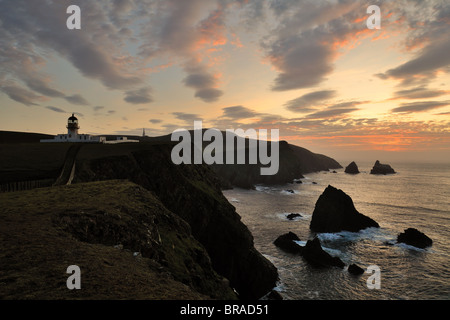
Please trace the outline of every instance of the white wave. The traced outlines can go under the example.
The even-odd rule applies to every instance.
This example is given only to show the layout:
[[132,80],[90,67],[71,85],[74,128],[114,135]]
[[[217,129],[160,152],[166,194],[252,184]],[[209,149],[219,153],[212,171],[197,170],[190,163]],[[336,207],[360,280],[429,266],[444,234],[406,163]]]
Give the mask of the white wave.
[[278,192],[280,189],[276,187],[261,185],[255,185],[255,190],[261,192],[270,193],[274,192]]
[[343,231],[335,233],[319,233],[318,236],[321,241],[354,241],[362,239],[370,239],[370,240],[386,242],[388,243],[393,240],[393,235],[389,234],[387,231],[380,228],[371,227],[361,230],[358,232]]
[[340,240],[344,239],[344,236],[339,233],[319,233],[318,236],[320,241],[329,241]]
[[306,245],[307,241],[295,240],[292,241],[299,245],[303,247],[304,246]]
[[232,198],[231,197],[230,202],[241,202],[236,198]]
[[346,255],[340,250],[331,248],[322,246],[322,249],[331,255],[334,256],[344,257]]
[[289,195],[300,194],[300,192],[296,190],[290,189],[286,189],[288,190],[283,190],[279,193],[286,195]]
[[412,250],[420,252],[429,252],[428,248],[423,248],[425,249],[420,248],[410,245],[409,245],[405,243],[396,243],[395,246],[405,249]]

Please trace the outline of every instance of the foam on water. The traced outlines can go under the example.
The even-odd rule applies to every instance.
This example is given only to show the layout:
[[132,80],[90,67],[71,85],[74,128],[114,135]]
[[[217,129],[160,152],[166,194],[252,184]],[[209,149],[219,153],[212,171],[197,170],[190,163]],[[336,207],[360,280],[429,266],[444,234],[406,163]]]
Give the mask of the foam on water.
[[317,235],[321,241],[356,241],[360,240],[367,239],[375,241],[379,241],[388,243],[394,240],[395,236],[386,230],[379,228],[372,227],[361,230],[358,232],[343,231],[335,233],[318,233]]
[[295,240],[293,240],[295,243],[303,247],[304,246],[306,245],[307,241]]

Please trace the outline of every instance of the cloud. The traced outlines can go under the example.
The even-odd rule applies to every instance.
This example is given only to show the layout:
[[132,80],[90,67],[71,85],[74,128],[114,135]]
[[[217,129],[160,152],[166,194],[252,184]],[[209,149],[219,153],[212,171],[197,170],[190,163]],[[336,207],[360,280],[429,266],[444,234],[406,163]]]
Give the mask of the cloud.
[[326,80],[326,76],[332,72],[334,68],[333,64],[338,55],[338,49],[342,46],[346,45],[349,39],[363,35],[364,25],[352,23],[363,5],[354,1],[318,2],[283,1],[283,3],[272,3],[271,8],[277,16],[279,25],[272,31],[272,35],[263,40],[261,44],[266,53],[267,59],[279,73],[274,82],[271,90],[282,91],[306,88],[315,86]]
[[66,111],[60,108],[51,106],[47,106],[46,108],[55,112],[62,113],[67,113]]
[[43,96],[39,96],[32,92],[28,90],[18,86],[14,85],[8,85],[4,86],[1,86],[0,89],[3,92],[8,95],[9,98],[25,105],[29,106],[34,105],[38,105],[38,104],[34,102],[37,100],[41,100]]
[[450,73],[450,55],[446,53],[450,52],[450,30],[448,26],[448,21],[450,21],[450,10],[448,4],[438,3],[430,4],[430,2],[415,2],[414,7],[408,6],[403,6],[399,2],[396,8],[399,14],[404,17],[404,23],[409,30],[404,45],[406,50],[413,52],[412,57],[407,61],[382,73],[376,74],[376,76],[382,79],[392,79],[401,80],[400,84],[404,86],[415,85],[423,85],[427,84],[436,77],[439,72]]
[[158,57],[179,61],[186,75],[182,81],[186,86],[195,89],[194,96],[208,103],[215,102],[223,95],[223,91],[218,88],[218,81],[220,74],[214,71],[214,67],[217,63],[215,58],[220,52],[216,49],[228,43],[227,34],[226,18],[227,9],[236,1],[196,0],[187,1],[181,0],[167,0],[163,1],[155,1],[150,7],[149,20],[141,30],[142,39],[145,39],[139,48],[139,55],[145,59]]
[[411,89],[401,90],[394,92],[394,97],[391,99],[421,99],[438,97],[449,93],[449,91],[443,90],[436,90],[428,89],[427,87],[419,86],[421,87],[416,87]]
[[153,99],[151,95],[151,90],[148,86],[147,88],[143,88],[136,90],[128,91],[125,93],[125,97],[124,100],[129,103],[136,104],[144,104],[149,103],[153,101]]
[[217,77],[213,75],[206,71],[204,67],[200,66],[193,67],[188,67],[185,69],[189,72],[188,76],[183,79],[183,83],[187,86],[196,89],[195,97],[199,98],[205,102],[213,102],[218,101],[219,97],[223,95],[223,91],[216,88],[218,82]]
[[34,74],[33,75],[29,74],[28,75],[24,75],[22,78],[26,84],[28,88],[36,92],[48,97],[53,97],[60,98],[64,97],[64,93],[58,90],[54,89],[49,86],[48,81],[44,81],[44,80],[39,78],[38,75]]
[[214,102],[218,100],[223,94],[223,91],[215,88],[206,88],[202,89],[196,90],[195,97],[199,98],[205,102]]
[[304,113],[310,112],[315,110],[319,103],[322,103],[325,99],[325,101],[336,96],[336,91],[332,90],[323,90],[319,91],[312,92],[305,94],[298,98],[288,101],[284,106],[289,110],[293,112]]
[[307,115],[306,118],[311,119],[324,119],[340,117],[352,112],[359,110],[358,108],[328,108],[328,109],[321,111],[320,111]]
[[[56,88],[53,78],[43,71],[47,63],[56,56],[69,62],[85,77],[99,81],[108,88],[119,90],[129,90],[141,84],[142,78],[137,71],[136,64],[136,58],[127,53],[125,45],[131,37],[129,33],[121,32],[125,28],[117,26],[118,20],[112,21],[115,17],[113,6],[124,9],[134,2],[122,0],[123,1],[99,2],[83,1],[81,5],[83,9],[82,32],[74,32],[65,28],[66,8],[72,3],[68,0],[42,2],[38,1],[31,2],[24,0],[0,1],[0,19],[1,23],[0,36],[0,81],[10,80],[22,83],[30,90],[28,94],[24,95],[26,89],[22,88],[22,94],[18,96],[18,90],[7,88],[14,100],[29,105],[33,104],[34,97],[38,94],[50,98],[63,98],[72,103],[80,105],[85,105],[87,101],[77,94],[66,93]],[[131,24],[133,20],[122,19],[119,24]],[[34,96],[29,93],[34,92]]]
[[261,114],[242,106],[232,106],[230,107],[226,107],[222,109],[224,114],[220,117],[226,118],[233,119],[233,120],[251,118]]
[[387,70],[385,73],[376,75],[382,79],[392,78],[402,80],[402,85],[410,85],[426,83],[435,78],[437,72],[440,71],[448,72],[450,64],[450,55],[442,53],[446,52],[450,52],[450,39],[445,40],[439,40],[429,45],[418,53],[416,57],[403,64],[402,64],[395,68]]
[[65,100],[73,104],[78,105],[89,105],[89,102],[83,97],[79,94],[75,94],[73,95],[64,97]]
[[149,122],[151,122],[153,124],[157,124],[163,122],[162,120],[158,119],[150,119]]
[[95,106],[93,107],[94,111],[97,111],[101,110],[105,108],[104,106]]
[[196,114],[180,112],[173,112],[172,115],[174,115],[176,119],[182,120],[188,124],[192,124],[193,126],[194,121],[198,120],[202,120],[202,118],[200,115]]
[[439,108],[450,105],[450,100],[446,100],[448,101],[425,101],[409,103],[404,103],[400,105],[400,107],[395,108],[391,110],[391,112],[396,113],[407,113],[422,112],[434,109]]

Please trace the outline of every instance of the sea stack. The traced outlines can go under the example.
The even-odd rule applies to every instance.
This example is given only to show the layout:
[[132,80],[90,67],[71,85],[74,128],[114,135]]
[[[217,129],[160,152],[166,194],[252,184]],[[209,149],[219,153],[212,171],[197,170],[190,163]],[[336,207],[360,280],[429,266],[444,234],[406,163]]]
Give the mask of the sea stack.
[[354,161],[350,163],[345,169],[345,173],[352,174],[357,174],[361,172],[359,170],[358,167]]
[[290,253],[297,254],[301,254],[301,253],[304,248],[293,241],[300,241],[299,237],[295,234],[291,232],[282,235],[277,238],[274,242],[275,245],[280,248]]
[[312,240],[308,240],[306,244],[303,249],[302,254],[303,258],[314,267],[320,268],[334,266],[341,268],[343,268],[345,265],[339,257],[334,257],[332,256],[322,249],[319,239],[316,237]]
[[396,173],[392,167],[388,164],[382,164],[377,160],[374,165],[370,173],[371,174],[384,174],[382,175],[390,174],[394,174]]
[[357,211],[350,196],[349,196],[341,190],[329,185],[318,199],[315,206],[310,225],[310,229],[314,232],[334,232],[347,231],[356,232],[369,227],[379,227],[378,223],[372,219],[362,214]]
[[404,232],[399,234],[397,237],[397,242],[399,243],[403,243],[419,248],[423,249],[432,245],[432,239],[425,235],[425,234],[414,228],[409,228],[405,230],[404,231]]

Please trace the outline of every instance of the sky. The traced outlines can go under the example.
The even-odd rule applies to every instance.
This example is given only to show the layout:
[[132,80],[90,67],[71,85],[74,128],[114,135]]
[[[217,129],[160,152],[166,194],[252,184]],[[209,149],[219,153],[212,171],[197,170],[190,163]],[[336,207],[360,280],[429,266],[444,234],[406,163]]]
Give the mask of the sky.
[[[334,1],[260,0],[0,0],[0,130],[34,132],[53,134],[64,133],[67,119],[73,111],[79,119],[81,133],[141,135],[143,127],[148,137],[169,134],[179,128],[192,129],[195,120],[203,120],[203,128],[232,129],[279,129],[280,139],[341,160],[450,162],[450,3],[446,1],[374,1],[338,0]],[[78,5],[81,10],[81,29],[68,30],[66,23],[71,14],[66,9],[71,5]],[[381,11],[380,29],[369,29],[366,23],[372,13],[366,13],[369,5],[377,5]]]

